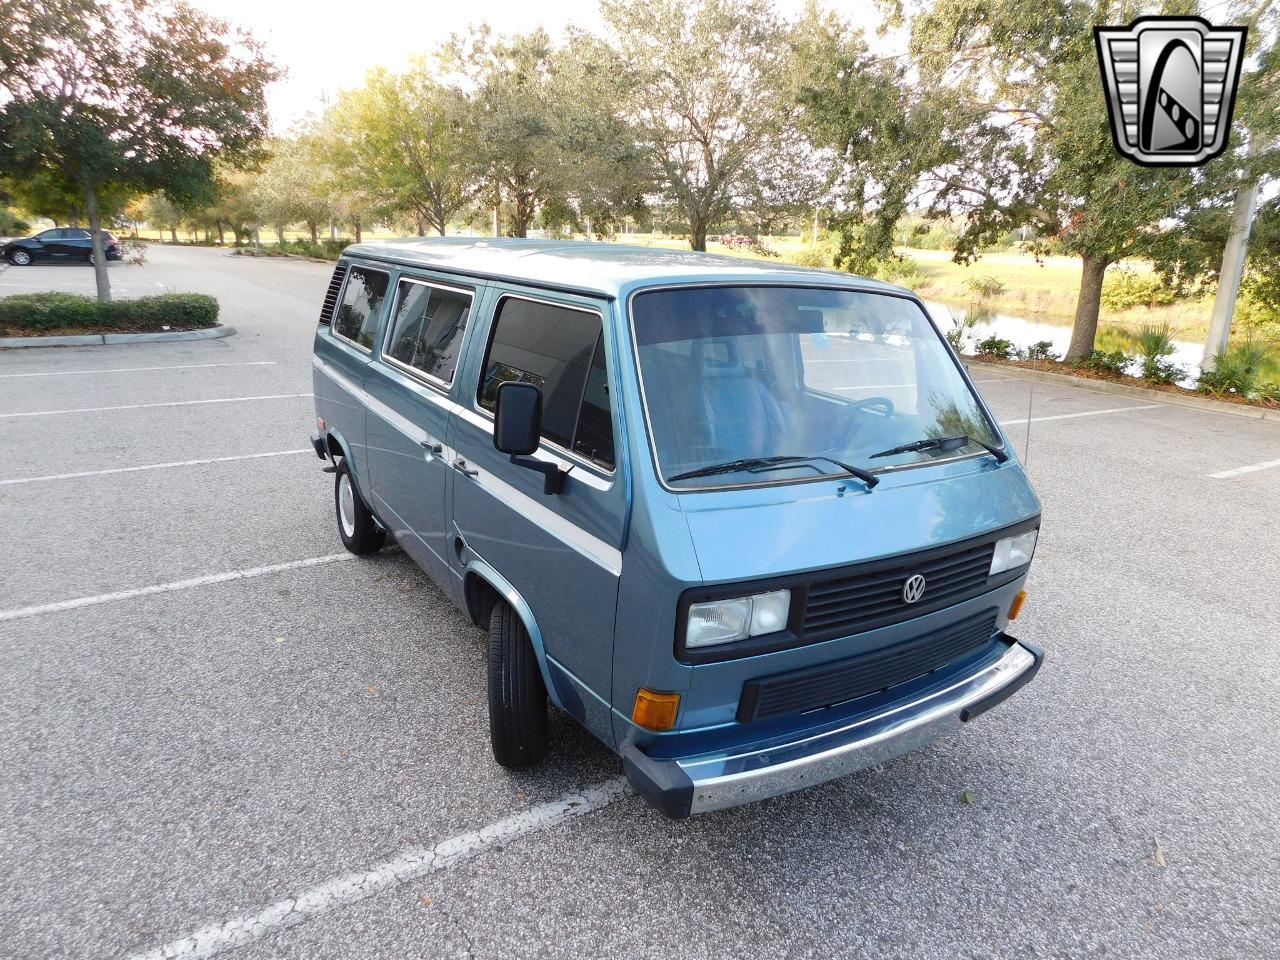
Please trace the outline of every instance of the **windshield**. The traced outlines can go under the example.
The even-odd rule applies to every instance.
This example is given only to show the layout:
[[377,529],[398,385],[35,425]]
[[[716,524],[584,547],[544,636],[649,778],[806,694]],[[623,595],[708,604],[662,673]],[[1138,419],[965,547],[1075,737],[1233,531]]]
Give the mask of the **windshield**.
[[[941,337],[916,302],[889,295],[823,288],[738,286],[670,289],[637,294],[632,300],[632,316],[651,431],[660,472],[670,487],[684,489],[752,483],[780,483],[848,473],[841,463],[873,471],[985,452],[980,445],[961,442],[883,453],[921,439],[966,437],[999,447],[1002,441],[954,362]],[[771,456],[788,462],[760,463]]]

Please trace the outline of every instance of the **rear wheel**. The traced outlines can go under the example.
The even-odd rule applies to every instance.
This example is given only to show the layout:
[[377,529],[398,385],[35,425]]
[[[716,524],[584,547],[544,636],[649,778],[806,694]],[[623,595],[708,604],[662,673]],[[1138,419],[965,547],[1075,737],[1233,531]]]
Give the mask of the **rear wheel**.
[[549,750],[547,694],[532,643],[519,617],[508,603],[499,600],[492,609],[489,624],[488,699],[491,747],[498,764],[510,768],[531,767],[544,759]]
[[94,265],[96,262],[94,251],[90,250],[87,255],[87,261],[89,265]]
[[339,461],[335,476],[335,506],[340,534],[346,549],[356,554],[368,554],[376,551],[384,545],[387,531],[378,526],[356,488],[344,457]]
[[32,259],[30,255],[26,250],[18,249],[11,252],[10,259],[14,265],[25,266],[30,264]]

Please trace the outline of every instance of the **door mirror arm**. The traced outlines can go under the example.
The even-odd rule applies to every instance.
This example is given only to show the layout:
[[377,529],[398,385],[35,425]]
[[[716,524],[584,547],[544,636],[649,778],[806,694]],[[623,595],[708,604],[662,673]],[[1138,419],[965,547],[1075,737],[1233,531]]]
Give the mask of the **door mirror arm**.
[[558,494],[562,492],[567,471],[562,470],[557,464],[536,459],[531,457],[512,455],[509,461],[515,465],[538,472],[543,474],[544,480],[543,493],[549,495]]

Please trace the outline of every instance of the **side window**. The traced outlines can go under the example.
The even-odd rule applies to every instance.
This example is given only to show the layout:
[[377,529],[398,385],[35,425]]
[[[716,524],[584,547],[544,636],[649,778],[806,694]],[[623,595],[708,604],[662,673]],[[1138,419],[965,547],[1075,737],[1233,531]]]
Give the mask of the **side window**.
[[350,271],[343,295],[331,325],[335,333],[371,351],[375,337],[379,311],[389,283],[389,275],[384,272],[361,267],[353,267]]
[[463,291],[432,286],[404,278],[398,284],[397,307],[385,353],[386,357],[412,367],[446,384],[451,383],[455,372],[473,296]]
[[59,229],[51,229],[42,232],[36,235],[36,238],[46,242],[59,239],[61,238],[63,231]]
[[505,382],[526,382],[538,385],[543,391],[542,437],[610,469],[614,466],[614,449],[609,386],[606,373],[600,314],[594,312],[509,297],[501,301],[485,359],[478,395],[479,404],[492,412],[498,387]]

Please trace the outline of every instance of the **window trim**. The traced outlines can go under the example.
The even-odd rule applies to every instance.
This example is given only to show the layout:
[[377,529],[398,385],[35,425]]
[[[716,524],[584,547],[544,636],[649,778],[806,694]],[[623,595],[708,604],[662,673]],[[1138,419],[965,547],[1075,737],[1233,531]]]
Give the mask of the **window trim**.
[[[592,314],[599,318],[601,329],[596,345],[605,349],[606,369],[606,383],[610,382],[608,364],[609,356],[605,333],[605,319],[602,309],[518,293],[502,291],[490,312],[491,318],[477,374],[476,389],[470,392],[471,409],[492,424],[496,422],[493,413],[480,404],[480,392],[486,372],[486,364],[497,328],[501,305],[505,299],[514,299]],[[550,453],[591,470],[603,477],[612,478],[617,474],[618,448],[618,433],[614,422],[615,408],[611,399],[610,410],[611,429],[614,435],[615,462],[613,468],[606,468],[601,464],[584,457],[539,434],[539,450],[545,445]],[[581,397],[577,416],[581,417]]]
[[356,262],[351,262],[343,279],[343,284],[336,301],[333,315],[328,326],[332,336],[366,354],[373,356],[373,348],[364,346],[341,333],[334,324],[333,320],[337,315],[341,306],[351,279],[352,272],[357,269],[371,270],[384,273],[387,277],[389,286],[391,281],[392,272],[382,267],[369,266]]
[[401,303],[400,285],[406,282],[467,295],[470,299],[467,311],[467,325],[472,325],[477,296],[476,289],[454,286],[431,279],[402,274],[396,278],[396,288],[388,316],[388,323],[380,344],[379,357],[381,361],[430,387],[434,388],[447,395],[451,390],[465,356],[466,327],[461,331],[462,341],[455,364],[453,377],[447,381],[388,355],[387,350],[394,333],[394,321]]
[[[750,280],[696,281],[681,283],[663,283],[636,287],[626,297],[626,319],[631,350],[636,366],[642,417],[654,473],[662,489],[673,494],[694,494],[849,479],[846,474],[827,474],[814,476],[727,483],[696,487],[673,487],[668,482],[660,461],[651,421],[633,311],[635,298],[645,293],[668,290],[683,290],[728,287],[769,287],[822,289],[884,296],[905,301],[918,309],[937,338],[999,440],[998,449],[1009,451],[1009,445],[997,419],[972,381],[962,363],[918,296],[905,291],[875,289],[861,284],[843,284],[789,279],[785,281]],[[936,459],[877,467],[869,471],[877,475],[943,465],[988,456],[985,450]]]

